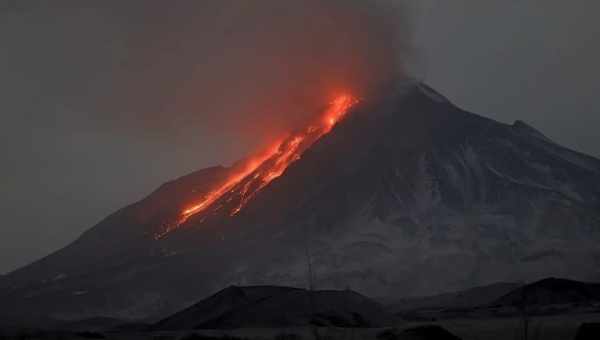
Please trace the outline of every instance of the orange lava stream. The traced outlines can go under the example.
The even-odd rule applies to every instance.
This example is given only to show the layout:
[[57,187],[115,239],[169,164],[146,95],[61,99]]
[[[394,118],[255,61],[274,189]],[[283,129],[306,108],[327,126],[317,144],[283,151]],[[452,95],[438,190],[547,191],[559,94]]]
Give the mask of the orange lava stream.
[[237,204],[230,212],[230,216],[236,215],[252,198],[257,193],[275,179],[281,176],[291,163],[299,159],[304,151],[322,136],[330,132],[333,128],[347,113],[350,108],[359,101],[353,97],[345,94],[339,96],[331,102],[327,110],[314,122],[302,130],[292,134],[282,141],[276,142],[266,151],[250,159],[241,170],[233,174],[222,184],[208,193],[199,201],[191,205],[183,210],[178,221],[154,237],[160,239],[183,224],[192,216],[204,212],[227,193],[233,194],[226,202],[230,202],[238,198]]

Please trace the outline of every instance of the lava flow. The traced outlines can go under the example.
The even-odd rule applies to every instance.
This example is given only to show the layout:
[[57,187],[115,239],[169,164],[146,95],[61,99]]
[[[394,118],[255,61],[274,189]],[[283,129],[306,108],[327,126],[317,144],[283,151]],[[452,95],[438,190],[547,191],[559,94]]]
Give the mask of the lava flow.
[[287,138],[277,142],[264,152],[248,160],[240,170],[234,173],[224,182],[204,196],[200,201],[196,202],[183,210],[178,221],[171,226],[166,227],[164,231],[154,237],[160,239],[183,224],[192,216],[204,212],[228,193],[224,203],[218,206],[219,210],[225,202],[233,207],[229,212],[230,216],[236,215],[252,198],[258,192],[275,179],[282,175],[289,165],[300,158],[303,152],[322,136],[330,132],[335,125],[343,118],[351,107],[359,101],[350,95],[340,95],[334,100],[320,117],[303,129],[291,134]]

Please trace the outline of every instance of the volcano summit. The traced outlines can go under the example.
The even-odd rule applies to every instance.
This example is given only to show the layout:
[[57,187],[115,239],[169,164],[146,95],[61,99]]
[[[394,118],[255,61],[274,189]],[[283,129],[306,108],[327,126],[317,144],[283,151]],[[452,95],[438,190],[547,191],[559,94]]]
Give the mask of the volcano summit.
[[[551,275],[589,281],[600,281],[600,160],[561,147],[522,121],[509,126],[459,109],[441,95],[423,84],[411,83],[388,90],[386,94],[343,104],[343,117],[289,155],[284,155],[286,166],[274,168],[278,171],[267,181],[253,181],[263,165],[254,168],[209,203],[212,208],[186,215],[181,228],[168,228],[192,202],[201,202],[248,163],[244,160],[230,167],[209,167],[163,185],[146,198],[112,214],[65,248],[0,279],[0,299],[17,313],[37,312],[52,317],[78,318],[102,315],[126,318],[161,318],[230,285],[266,285],[307,286],[309,265],[314,286],[320,289],[351,289],[371,297],[400,297],[450,291],[498,281],[534,280]],[[293,137],[273,152],[280,155],[295,144]],[[279,158],[266,157],[276,163]]]

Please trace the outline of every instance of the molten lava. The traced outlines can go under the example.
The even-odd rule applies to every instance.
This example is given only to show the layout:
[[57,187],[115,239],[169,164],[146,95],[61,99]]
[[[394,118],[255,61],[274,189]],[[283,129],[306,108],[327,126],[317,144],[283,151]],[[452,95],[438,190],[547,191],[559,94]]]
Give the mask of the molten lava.
[[302,153],[321,137],[330,132],[335,125],[345,116],[348,110],[359,101],[350,95],[341,95],[331,102],[327,110],[316,120],[303,129],[293,133],[281,141],[275,143],[263,153],[249,159],[239,170],[232,174],[229,178],[207,194],[199,201],[192,204],[182,211],[179,220],[154,237],[159,239],[178,228],[192,216],[205,212],[228,193],[227,199],[215,209],[219,209],[226,203],[234,204],[229,213],[230,217],[236,215],[258,192],[284,173],[288,166],[301,157]]

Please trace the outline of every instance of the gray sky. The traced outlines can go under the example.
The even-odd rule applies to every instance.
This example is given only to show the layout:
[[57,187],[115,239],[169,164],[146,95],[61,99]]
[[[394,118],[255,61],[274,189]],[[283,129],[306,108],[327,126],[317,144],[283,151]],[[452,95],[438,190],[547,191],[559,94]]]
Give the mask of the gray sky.
[[[310,12],[332,9],[315,5],[277,9],[277,20],[271,20],[271,2],[254,7],[245,2],[230,1],[224,10],[223,2],[178,2],[164,9],[159,1],[128,1],[94,7],[79,7],[76,1],[0,1],[0,110],[2,117],[0,150],[2,154],[0,206],[3,223],[0,229],[0,273],[13,270],[65,245],[109,213],[146,195],[163,182],[209,165],[229,163],[265,140],[264,136],[300,118],[303,114],[277,115],[282,108],[313,104],[315,93],[301,85],[307,82],[329,86],[336,81],[371,81],[371,75],[350,72],[350,80],[343,77],[358,64],[378,75],[386,71],[376,66],[392,64],[388,57],[402,58],[406,38],[410,36],[413,71],[421,78],[465,109],[505,122],[524,119],[561,144],[600,157],[600,107],[594,97],[600,86],[595,62],[600,59],[600,26],[595,22],[600,6],[596,1],[545,1],[414,0],[408,18],[388,10],[377,9],[379,0],[369,3],[367,14],[356,10],[333,19]],[[297,65],[318,69],[312,53],[304,53],[308,46],[324,51],[317,62],[329,71],[342,54],[354,54],[325,79],[318,78]],[[341,37],[327,31],[328,25],[348,25],[347,35]],[[369,29],[355,31],[357,17],[364,23],[365,14]],[[403,24],[389,23],[390,16],[378,17],[389,11]],[[273,126],[264,127],[265,113],[270,115]],[[255,51],[279,57],[266,60]],[[281,99],[284,93],[296,93],[295,97]],[[316,19],[306,26],[303,16]],[[282,79],[288,79],[285,89],[280,89]],[[398,29],[406,33],[386,35]],[[280,36],[294,37],[280,42]],[[289,79],[302,79],[291,85]],[[271,33],[277,26],[279,35]],[[227,113],[244,111],[244,115]]]

